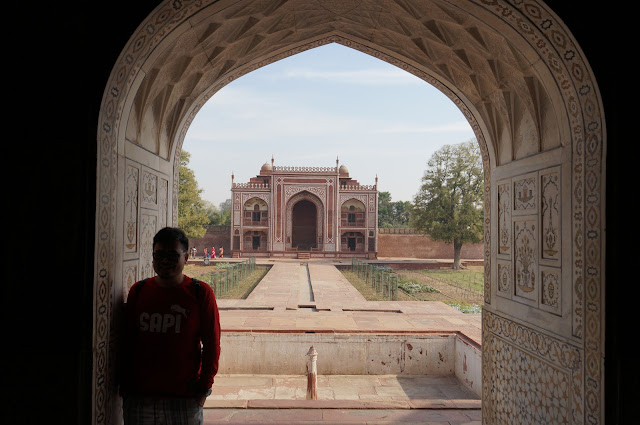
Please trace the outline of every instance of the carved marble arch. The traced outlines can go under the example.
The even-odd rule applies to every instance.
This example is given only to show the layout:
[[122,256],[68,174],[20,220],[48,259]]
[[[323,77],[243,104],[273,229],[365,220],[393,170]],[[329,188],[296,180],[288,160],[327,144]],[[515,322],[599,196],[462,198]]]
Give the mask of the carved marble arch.
[[[177,181],[179,156],[184,137],[193,118],[207,100],[228,83],[249,72],[302,51],[334,42],[359,50],[408,71],[439,89],[461,109],[475,133],[483,155],[485,178],[485,305],[483,312],[483,386],[495,381],[515,388],[501,400],[487,388],[483,389],[483,422],[508,423],[511,412],[544,419],[546,413],[534,409],[548,399],[546,391],[561,389],[561,402],[552,404],[561,418],[552,423],[602,423],[604,369],[603,365],[604,157],[606,146],[601,100],[592,71],[569,29],[540,1],[466,0],[320,1],[316,0],[162,1],[133,34],[115,64],[105,89],[98,124],[94,325],[94,424],[117,423],[113,351],[118,338],[114,311],[118,310],[123,265],[118,250],[121,237],[124,184],[118,165],[129,159],[148,166],[169,177],[169,221],[177,222]],[[513,272],[513,258],[497,248],[497,180],[512,186],[520,179],[514,172],[528,173],[536,185],[549,174],[533,166],[540,157],[558,169],[559,191],[563,207],[561,267],[554,265],[555,257],[544,258],[539,271],[568,284],[570,290],[563,294],[561,316],[550,327],[530,326],[495,307],[505,297],[496,297],[499,267],[507,277]],[[513,209],[512,222],[533,223],[541,219],[534,214]],[[526,410],[516,411],[504,401],[520,396],[533,400]],[[538,385],[527,378],[526,370],[538,370],[547,381]],[[506,374],[499,370],[515,357],[527,360]],[[558,337],[558,323],[570,322],[569,332]],[[518,388],[531,388],[530,396],[516,392]],[[501,289],[513,288],[506,279]]]

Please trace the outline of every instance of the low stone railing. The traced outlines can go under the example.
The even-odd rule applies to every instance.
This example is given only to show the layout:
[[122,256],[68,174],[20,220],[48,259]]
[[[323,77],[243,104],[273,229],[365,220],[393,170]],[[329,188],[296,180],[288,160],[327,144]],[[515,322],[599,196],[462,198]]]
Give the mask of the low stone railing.
[[340,186],[340,190],[343,191],[368,191],[377,190],[377,185],[342,185],[344,186]]
[[261,183],[233,183],[231,188],[244,189],[269,189],[270,185],[269,184]]
[[287,166],[274,166],[273,169],[274,172],[294,172],[317,173],[336,173],[338,168],[334,167],[321,167]]

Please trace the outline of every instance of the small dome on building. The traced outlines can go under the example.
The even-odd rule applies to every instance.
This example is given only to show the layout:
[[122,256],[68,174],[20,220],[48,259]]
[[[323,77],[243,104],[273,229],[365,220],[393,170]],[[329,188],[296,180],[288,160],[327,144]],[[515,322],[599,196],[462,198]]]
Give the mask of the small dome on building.
[[260,173],[263,174],[271,173],[273,170],[273,168],[271,164],[265,163],[261,168]]
[[341,165],[339,168],[339,175],[342,176],[349,176],[349,173],[348,169],[345,165]]

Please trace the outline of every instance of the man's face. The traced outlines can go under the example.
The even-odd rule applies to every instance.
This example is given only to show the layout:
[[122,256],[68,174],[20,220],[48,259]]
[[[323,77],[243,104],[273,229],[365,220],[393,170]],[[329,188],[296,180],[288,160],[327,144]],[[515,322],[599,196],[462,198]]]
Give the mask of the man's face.
[[157,243],[153,249],[153,268],[157,275],[163,280],[170,281],[181,278],[183,269],[188,259],[188,253],[185,252],[179,242],[177,240],[172,244],[165,244]]

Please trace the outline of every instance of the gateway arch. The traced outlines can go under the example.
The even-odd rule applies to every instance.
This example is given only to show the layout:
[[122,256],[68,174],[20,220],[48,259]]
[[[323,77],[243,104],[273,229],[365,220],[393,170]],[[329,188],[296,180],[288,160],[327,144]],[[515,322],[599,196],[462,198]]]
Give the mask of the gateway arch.
[[461,109],[475,132],[483,157],[485,176],[485,302],[483,312],[483,422],[492,424],[509,423],[515,416],[529,423],[546,423],[552,418],[569,424],[602,423],[604,412],[604,176],[605,128],[601,97],[591,69],[568,29],[542,1],[523,2],[450,0],[342,1],[288,0],[221,1],[164,1],[138,26],[116,62],[104,91],[98,127],[93,346],[93,423],[118,423],[117,398],[114,387],[113,344],[117,344],[116,314],[131,283],[150,273],[150,239],[159,227],[177,222],[177,181],[180,150],[189,124],[206,101],[225,85],[244,74],[291,55],[329,43],[339,43],[400,67],[439,89]]

